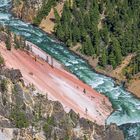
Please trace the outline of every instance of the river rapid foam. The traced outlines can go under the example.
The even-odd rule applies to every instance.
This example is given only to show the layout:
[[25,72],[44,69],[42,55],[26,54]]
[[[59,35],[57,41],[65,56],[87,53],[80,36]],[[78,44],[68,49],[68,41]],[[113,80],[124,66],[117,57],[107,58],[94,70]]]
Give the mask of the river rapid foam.
[[113,79],[100,74],[98,74],[94,71],[92,69],[84,60],[70,51],[63,45],[57,42],[51,38],[45,33],[38,28],[35,27],[20,20],[13,17],[12,16],[9,12],[9,7],[11,6],[11,2],[8,0],[0,0],[0,24],[8,26],[15,34],[23,36],[25,39],[35,44],[40,47],[43,51],[45,51],[53,57],[59,61],[68,68],[70,72],[74,74],[80,79],[95,89],[99,92],[107,96],[113,105],[114,111],[108,118],[106,121],[108,123],[106,124],[115,123],[124,131],[126,140],[140,140],[140,100],[138,99],[128,92],[121,86],[117,86],[115,85],[115,81]]

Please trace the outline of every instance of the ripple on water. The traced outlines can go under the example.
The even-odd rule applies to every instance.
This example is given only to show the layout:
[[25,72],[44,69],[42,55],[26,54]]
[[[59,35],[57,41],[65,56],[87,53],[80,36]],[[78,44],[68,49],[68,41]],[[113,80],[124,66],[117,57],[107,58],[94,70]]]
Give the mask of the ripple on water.
[[118,127],[125,132],[125,139],[128,140],[140,140],[140,123],[127,123],[129,124],[125,124]]
[[[139,132],[140,125],[136,125],[139,124],[135,122],[140,122],[140,100],[137,99],[128,92],[127,92],[120,86],[115,86],[115,81],[112,79],[103,75],[98,74],[93,71],[84,60],[74,54],[66,48],[63,46],[59,44],[54,41],[43,32],[39,29],[14,18],[11,18],[9,14],[1,13],[0,14],[0,24],[5,24],[10,26],[13,32],[24,37],[28,40],[39,46],[40,48],[48,53],[65,65],[69,70],[86,83],[93,87],[94,88],[99,92],[100,92],[109,97],[109,98],[112,103],[113,107],[116,110],[108,117],[107,122],[108,124],[112,122],[117,124],[120,125],[121,129],[123,129],[126,134],[126,138],[127,140],[131,140],[131,138],[134,140],[138,140],[137,138],[140,133]],[[2,1],[0,1],[0,8],[2,5]],[[4,1],[7,2],[7,0]],[[134,125],[131,124],[134,123]]]

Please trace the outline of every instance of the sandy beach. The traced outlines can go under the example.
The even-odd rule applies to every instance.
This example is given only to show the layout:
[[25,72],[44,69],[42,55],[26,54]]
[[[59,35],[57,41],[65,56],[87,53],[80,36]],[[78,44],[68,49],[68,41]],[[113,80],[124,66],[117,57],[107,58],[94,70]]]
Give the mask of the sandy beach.
[[[52,100],[57,100],[62,103],[62,104],[67,112],[71,109],[80,114],[81,117],[84,117],[96,122],[97,124],[101,125],[105,123],[105,119],[109,116],[112,111],[111,103],[109,102],[108,98],[92,89],[91,87],[85,84],[76,77],[63,69],[63,67],[59,62],[54,59],[53,60],[53,66],[55,67],[52,67],[47,63],[41,59],[35,59],[33,55],[21,50],[17,50],[13,49],[10,51],[6,50],[5,45],[5,44],[1,42],[0,45],[0,52],[4,58],[5,60],[6,67],[10,68],[19,69],[23,75],[23,79],[26,84],[32,83],[41,93],[45,95],[47,93],[49,98]],[[82,92],[85,90],[87,92]]]

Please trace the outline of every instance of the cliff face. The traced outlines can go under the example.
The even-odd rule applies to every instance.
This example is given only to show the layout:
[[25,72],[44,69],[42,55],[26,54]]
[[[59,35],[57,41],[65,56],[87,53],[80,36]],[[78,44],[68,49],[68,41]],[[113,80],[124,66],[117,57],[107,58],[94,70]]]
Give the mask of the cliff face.
[[13,7],[12,11],[16,17],[21,18],[23,20],[28,22],[32,22],[34,17],[36,17],[36,15],[38,11],[42,6],[43,2],[43,0],[22,0],[16,1],[18,0],[13,0]]
[[47,96],[42,95],[37,92],[33,85],[30,85],[27,87],[24,86],[24,82],[22,80],[22,75],[19,70],[11,70],[3,68],[0,71],[0,116],[1,118],[0,123],[1,129],[0,134],[0,138],[9,139],[17,139],[15,140],[24,139],[33,139],[33,138],[45,140],[46,138],[49,140],[58,139],[58,140],[67,138],[72,140],[76,139],[85,140],[83,139],[94,140],[110,140],[110,138],[119,140],[123,140],[123,136],[122,132],[118,129],[116,125],[111,126],[106,130],[103,126],[99,126],[92,122],[83,118],[79,118],[79,115],[72,110],[68,113],[65,112],[61,104],[57,101],[52,101],[48,100]]
[[[13,0],[13,5],[12,10],[11,10],[14,16],[19,18],[27,22],[29,22],[33,24],[37,25],[45,31],[51,34],[52,32],[53,34],[56,21],[55,23],[55,17],[57,12],[60,18],[63,10],[64,2],[66,0],[22,0],[16,1],[18,0]],[[54,10],[55,8],[55,12]]]

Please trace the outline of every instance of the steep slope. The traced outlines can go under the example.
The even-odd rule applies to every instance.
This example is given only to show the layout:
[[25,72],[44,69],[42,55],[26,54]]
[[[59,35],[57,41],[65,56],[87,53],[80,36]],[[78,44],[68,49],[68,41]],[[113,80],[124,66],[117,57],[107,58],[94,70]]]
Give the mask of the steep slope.
[[19,1],[15,0],[11,0],[13,1],[13,6],[12,11],[14,14],[16,16],[27,22],[29,22],[39,25],[43,19],[44,18],[48,15],[51,10],[52,6],[53,8],[57,3],[58,2],[63,2],[63,0],[17,0]]
[[[0,49],[1,53],[5,60],[5,65],[10,68],[13,68],[20,69],[23,76],[23,80],[27,83],[26,84],[32,83],[43,93],[41,94],[46,95],[47,92],[49,98],[60,101],[63,105],[66,111],[69,111],[71,108],[81,116],[89,119],[93,121],[96,121],[97,124],[103,124],[105,123],[105,119],[109,116],[112,111],[111,103],[110,103],[106,97],[101,94],[98,93],[71,74],[64,70],[63,68],[57,61],[53,60],[53,68],[48,64],[45,62],[41,60],[35,60],[33,55],[33,58],[25,52],[20,50],[11,49],[11,51],[7,51],[3,44],[1,42]],[[87,114],[85,111],[87,108]]]
[[[50,23],[48,19],[51,19],[50,13],[46,21],[42,21],[43,25],[41,24],[42,29],[51,33],[55,30],[55,35],[62,41],[63,41],[77,53],[87,59],[92,66],[98,71],[118,79],[119,83],[122,81],[125,82],[125,86],[132,92],[138,96],[140,96],[138,85],[139,81],[137,77],[140,71],[139,66],[139,38],[140,34],[139,33],[139,14],[140,4],[138,0],[130,1],[129,0],[123,1],[113,1],[109,0],[105,1],[101,0],[101,1],[94,0],[88,1],[80,0],[82,1],[64,1],[64,6],[62,16],[58,16],[60,12],[58,9],[58,14],[52,16],[53,21]],[[127,57],[135,54],[133,61],[127,63],[126,67],[120,70],[120,68]],[[76,50],[72,48],[75,46]],[[53,31],[52,27],[55,27]],[[114,72],[120,74],[114,74]],[[36,18],[40,16],[37,15]],[[137,90],[135,90],[135,86]]]
[[18,0],[13,0],[13,8],[12,10],[15,15],[20,18],[28,22],[32,22],[35,17],[36,17],[38,10],[42,7],[43,3],[43,0],[20,0],[16,1]]
[[65,139],[69,139],[73,140],[75,139],[86,140],[84,139],[93,140],[109,140],[113,138],[115,140],[123,140],[123,132],[118,129],[116,125],[113,124],[105,129],[103,126],[99,126],[92,122],[83,118],[79,118],[79,116],[72,110],[68,113],[65,112],[63,106],[57,101],[52,101],[48,100],[47,96],[43,96],[42,94],[39,94],[37,90],[31,85],[27,87],[24,84],[22,80],[22,73],[18,70],[4,68],[0,68],[0,119],[1,117],[0,124],[1,128],[0,133],[0,139],[9,140],[13,139],[17,140],[22,139],[27,139],[31,140],[35,139],[40,140],[38,139],[45,140],[45,139],[52,140],[56,139],[60,140]]

